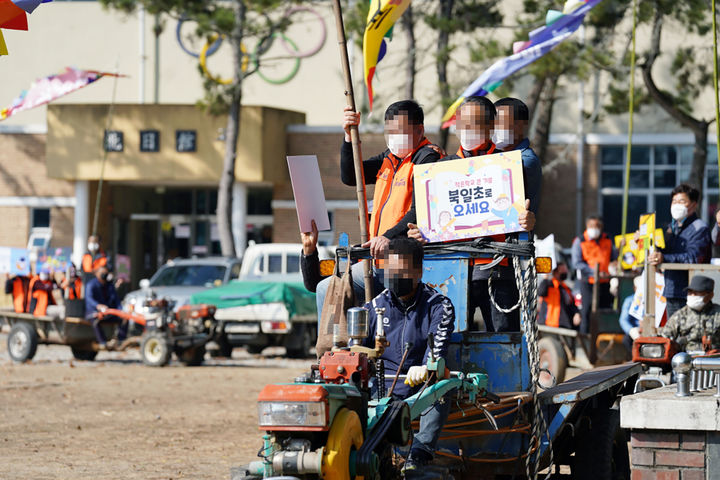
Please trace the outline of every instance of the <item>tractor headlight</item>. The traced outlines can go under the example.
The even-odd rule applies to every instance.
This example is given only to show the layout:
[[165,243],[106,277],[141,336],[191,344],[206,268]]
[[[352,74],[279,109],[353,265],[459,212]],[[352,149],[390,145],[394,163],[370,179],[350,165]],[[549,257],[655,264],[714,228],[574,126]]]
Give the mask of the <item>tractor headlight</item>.
[[664,354],[664,344],[644,344],[640,346],[639,352],[641,357],[646,358],[663,358]]
[[268,402],[263,401],[258,402],[259,424],[262,427],[295,426],[307,426],[322,427],[326,426],[326,404],[323,402]]

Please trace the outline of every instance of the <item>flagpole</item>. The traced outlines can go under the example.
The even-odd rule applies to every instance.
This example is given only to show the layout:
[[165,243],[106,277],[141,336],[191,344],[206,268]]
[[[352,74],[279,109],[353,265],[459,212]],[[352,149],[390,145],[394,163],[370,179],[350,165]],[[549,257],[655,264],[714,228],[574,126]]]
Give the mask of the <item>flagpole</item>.
[[[368,230],[368,210],[361,150],[358,127],[354,124],[350,129],[353,157],[360,224],[360,234],[361,244],[369,241]],[[345,85],[346,104],[351,107],[353,111],[357,111],[354,96],[344,25],[340,0],[333,0],[333,8],[335,16],[338,42]],[[374,297],[373,292],[372,267],[371,260],[364,260],[365,300],[369,301]]]

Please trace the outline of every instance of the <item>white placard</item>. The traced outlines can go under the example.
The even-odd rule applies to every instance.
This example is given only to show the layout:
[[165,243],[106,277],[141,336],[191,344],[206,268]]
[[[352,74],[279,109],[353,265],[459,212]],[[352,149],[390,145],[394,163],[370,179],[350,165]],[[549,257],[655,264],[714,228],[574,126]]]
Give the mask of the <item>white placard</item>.
[[316,155],[307,155],[303,156],[288,156],[287,159],[298,217],[300,232],[308,232],[312,231],[311,221],[315,220],[318,231],[330,230],[330,224],[318,162]]

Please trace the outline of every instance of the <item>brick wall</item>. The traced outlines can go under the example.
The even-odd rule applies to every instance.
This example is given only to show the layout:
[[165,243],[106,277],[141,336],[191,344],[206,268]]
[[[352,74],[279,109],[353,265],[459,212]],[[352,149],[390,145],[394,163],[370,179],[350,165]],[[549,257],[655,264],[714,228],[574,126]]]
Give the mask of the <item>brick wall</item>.
[[[643,431],[633,431],[631,438],[632,452],[631,456],[632,468],[632,480],[648,480],[652,479],[669,480],[704,480],[710,472],[706,465],[709,454],[708,448],[713,442],[708,442],[706,436],[711,435],[704,432],[647,430]],[[717,478],[711,475],[706,478]]]

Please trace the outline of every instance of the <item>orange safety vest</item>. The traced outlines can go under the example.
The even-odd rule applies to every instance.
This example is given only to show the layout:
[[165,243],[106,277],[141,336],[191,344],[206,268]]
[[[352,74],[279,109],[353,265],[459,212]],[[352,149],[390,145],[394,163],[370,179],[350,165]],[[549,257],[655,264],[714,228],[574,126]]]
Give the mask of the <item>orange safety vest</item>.
[[377,237],[396,225],[411,208],[413,196],[413,167],[412,158],[417,151],[424,146],[431,144],[427,138],[423,138],[420,144],[408,155],[403,160],[390,153],[386,156],[378,173],[375,187],[373,203],[373,211],[371,219],[370,238]]
[[559,327],[559,322],[562,306],[562,301],[561,288],[565,290],[568,295],[572,298],[572,292],[565,284],[558,281],[557,279],[553,278],[552,281],[552,287],[548,289],[547,297],[543,297],[543,301],[546,305],[546,310],[545,325],[553,327]]
[[82,298],[82,279],[78,277],[73,283],[68,285],[69,286],[65,288],[68,290],[68,300],[77,300]]
[[27,298],[28,300],[28,295],[30,279],[25,276],[15,276],[12,280],[12,292],[14,311],[17,313],[23,313],[27,312],[28,305]]
[[38,316],[42,316],[46,315],[48,305],[55,304],[54,300],[52,297],[51,292],[39,288],[35,290],[35,287],[38,283],[51,284],[51,280],[44,282],[39,279],[39,277],[34,277],[30,284],[31,300],[29,311],[29,313]]
[[[592,270],[599,264],[599,273],[608,273],[608,269],[612,254],[612,242],[604,232],[601,237],[596,241],[589,238],[586,230],[583,235],[583,240],[581,243],[581,247],[583,259]],[[609,282],[608,278],[599,279],[600,284]],[[588,283],[595,284],[595,278],[590,277]]]
[[82,261],[82,269],[84,273],[93,273],[96,269],[107,265],[107,258],[104,253],[100,252],[95,256],[90,253],[84,254]]

